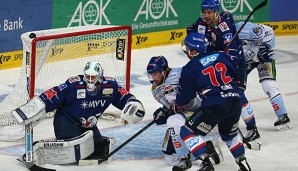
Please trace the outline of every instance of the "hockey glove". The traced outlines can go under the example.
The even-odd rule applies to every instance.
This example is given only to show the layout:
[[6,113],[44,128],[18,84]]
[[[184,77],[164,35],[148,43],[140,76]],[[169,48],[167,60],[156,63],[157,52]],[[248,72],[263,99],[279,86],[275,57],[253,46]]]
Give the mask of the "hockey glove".
[[141,102],[137,99],[131,98],[133,99],[129,99],[126,104],[121,113],[121,118],[129,122],[130,123],[135,123],[140,122],[143,118],[145,114],[145,110]]
[[263,44],[265,45],[260,45],[260,49],[259,50],[258,55],[257,55],[260,62],[261,63],[268,62],[270,61],[270,57],[274,54],[272,49],[270,45],[268,44]]
[[20,124],[22,124],[26,125],[41,119],[46,116],[45,107],[46,107],[43,101],[37,96],[33,98],[27,103],[14,110],[11,112],[12,114]]
[[170,113],[170,110],[163,107],[162,108],[158,108],[153,114],[153,118],[154,118],[156,124],[159,125],[166,124],[167,120],[167,119],[170,115],[171,111]]

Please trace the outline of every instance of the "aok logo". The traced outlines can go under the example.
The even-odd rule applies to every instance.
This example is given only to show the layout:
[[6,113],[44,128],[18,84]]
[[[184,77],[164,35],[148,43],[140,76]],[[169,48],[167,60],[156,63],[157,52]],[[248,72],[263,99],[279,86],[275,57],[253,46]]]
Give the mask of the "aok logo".
[[230,11],[228,12],[232,13],[238,10],[240,6],[240,12],[243,12],[244,5],[251,11],[253,10],[249,3],[248,4],[248,0],[221,0],[221,6],[224,11]]
[[134,19],[134,21],[138,21],[137,20],[140,15],[145,15],[145,19],[148,20],[149,16],[149,15],[154,19],[159,19],[165,15],[167,19],[169,16],[170,10],[176,18],[178,15],[172,5],[173,0],[143,0],[143,2],[140,7]]
[[107,24],[111,24],[106,14],[105,15],[105,10],[110,2],[112,0],[107,0],[105,4],[103,4],[103,0],[100,0],[100,5],[94,0],[90,0],[83,6],[82,2],[79,3],[74,13],[73,14],[71,19],[67,27],[69,27],[73,25],[75,22],[75,25],[83,26],[86,25],[102,25],[104,19]]

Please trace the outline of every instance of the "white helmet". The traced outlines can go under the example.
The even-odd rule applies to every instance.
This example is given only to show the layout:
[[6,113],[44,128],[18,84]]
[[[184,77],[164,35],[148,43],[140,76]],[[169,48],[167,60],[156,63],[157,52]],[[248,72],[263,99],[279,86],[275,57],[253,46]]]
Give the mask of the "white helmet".
[[85,67],[84,72],[84,81],[86,82],[87,86],[87,91],[89,92],[93,92],[95,91],[97,86],[95,85],[98,83],[102,83],[103,79],[103,70],[99,62],[88,62]]

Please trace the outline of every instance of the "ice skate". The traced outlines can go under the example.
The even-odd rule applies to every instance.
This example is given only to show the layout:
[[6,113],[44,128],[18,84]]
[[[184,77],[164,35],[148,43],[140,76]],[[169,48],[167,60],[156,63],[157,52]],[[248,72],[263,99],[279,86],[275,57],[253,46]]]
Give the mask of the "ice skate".
[[210,155],[210,158],[215,162],[213,163],[218,164],[223,161],[223,155],[218,143],[218,141],[216,138],[211,141],[207,141],[206,143],[206,146],[207,150]]
[[240,169],[237,171],[251,171],[251,169],[245,157],[243,156],[241,156],[236,159],[236,163],[238,164]]
[[204,158],[200,166],[200,169],[197,171],[214,171],[214,168],[209,158],[211,157],[208,155],[204,157],[202,158]]
[[290,124],[290,120],[288,116],[286,115],[288,114],[285,114],[279,117],[278,118],[278,119],[274,124],[275,129],[278,130],[283,130],[290,129],[292,128]]
[[190,153],[185,157],[180,159],[181,161],[181,165],[177,166],[173,166],[172,171],[184,171],[192,167],[191,153]]

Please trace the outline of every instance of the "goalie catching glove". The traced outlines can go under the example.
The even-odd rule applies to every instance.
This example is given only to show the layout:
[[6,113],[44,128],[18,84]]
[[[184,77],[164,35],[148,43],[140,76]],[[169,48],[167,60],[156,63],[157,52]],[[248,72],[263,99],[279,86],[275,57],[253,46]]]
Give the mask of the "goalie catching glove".
[[142,104],[139,100],[133,98],[128,100],[121,113],[121,118],[129,122],[130,123],[135,123],[140,122],[143,118],[145,114],[145,110]]
[[11,112],[12,114],[20,124],[28,125],[29,124],[32,122],[36,121],[43,117],[45,117],[46,112],[45,111],[45,107],[46,107],[43,101],[37,96],[36,96],[33,98],[27,103],[14,110]]

